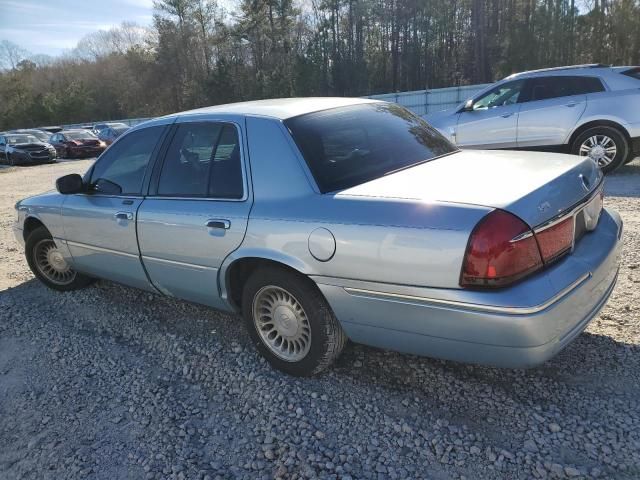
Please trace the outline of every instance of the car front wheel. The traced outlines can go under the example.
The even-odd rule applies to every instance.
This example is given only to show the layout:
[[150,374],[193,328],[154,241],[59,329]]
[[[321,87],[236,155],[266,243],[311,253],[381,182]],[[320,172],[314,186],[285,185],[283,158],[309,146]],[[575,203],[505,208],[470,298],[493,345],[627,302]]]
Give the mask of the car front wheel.
[[288,374],[296,376],[311,376],[327,368],[339,356],[347,341],[346,336],[328,304],[314,283],[307,278],[281,268],[260,268],[249,277],[244,287],[242,299],[242,307],[244,320],[251,337],[259,352],[276,368]]
[[25,246],[25,254],[30,268],[37,278],[50,288],[61,291],[67,291],[74,290],[85,287],[92,283],[94,279],[77,272],[68,264],[55,242],[46,228],[41,226],[33,230],[26,239]]
[[612,127],[604,126],[598,126],[589,129],[579,135],[574,142],[572,146],[572,153],[578,155],[591,157],[598,165],[604,173],[608,173],[612,172],[625,163],[630,154],[629,144],[625,136],[618,130]]

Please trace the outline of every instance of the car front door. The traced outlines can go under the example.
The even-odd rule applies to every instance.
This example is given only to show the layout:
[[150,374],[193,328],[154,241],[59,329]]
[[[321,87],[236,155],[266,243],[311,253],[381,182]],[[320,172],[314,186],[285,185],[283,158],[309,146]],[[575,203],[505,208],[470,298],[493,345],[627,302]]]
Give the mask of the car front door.
[[136,228],[138,210],[143,200],[142,193],[145,180],[150,174],[148,168],[165,130],[166,126],[151,126],[131,133],[124,137],[99,159],[87,175],[88,193],[66,196],[62,209],[62,217],[65,235],[76,269],[85,273],[143,289],[152,290],[140,259]]
[[579,87],[579,77],[567,76],[549,76],[547,77],[535,77],[527,80],[518,122],[518,147],[555,146],[562,145],[586,109],[586,96]]
[[5,160],[6,160],[6,141],[5,137],[1,136],[0,137],[0,159]]
[[502,83],[475,99],[470,109],[463,109],[458,117],[455,140],[457,145],[461,147],[480,148],[511,148],[516,146],[518,117],[520,107],[519,100],[524,84],[524,80],[514,80],[514,81]]
[[165,294],[215,307],[223,306],[219,293],[218,271],[224,259],[241,244],[245,234],[251,204],[245,165],[241,132],[237,124],[220,121],[178,121],[173,130],[173,137],[167,149],[161,166],[155,170],[149,194],[138,211],[138,227],[140,248],[144,265],[154,285]]

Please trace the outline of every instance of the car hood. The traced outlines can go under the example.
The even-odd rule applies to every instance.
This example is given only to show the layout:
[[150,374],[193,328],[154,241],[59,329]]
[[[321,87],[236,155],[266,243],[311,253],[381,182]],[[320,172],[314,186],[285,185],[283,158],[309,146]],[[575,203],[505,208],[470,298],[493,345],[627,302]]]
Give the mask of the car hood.
[[578,203],[593,191],[602,180],[602,173],[591,159],[577,156],[536,152],[504,151],[484,151],[465,150],[417,165],[342,191],[336,196],[358,196],[431,202],[444,202],[470,204],[506,210],[517,215],[531,226],[536,226]]
[[8,145],[15,149],[23,149],[27,150],[34,149],[42,149],[47,148],[50,146],[48,144],[39,142],[35,142],[31,143],[24,143],[12,144]]

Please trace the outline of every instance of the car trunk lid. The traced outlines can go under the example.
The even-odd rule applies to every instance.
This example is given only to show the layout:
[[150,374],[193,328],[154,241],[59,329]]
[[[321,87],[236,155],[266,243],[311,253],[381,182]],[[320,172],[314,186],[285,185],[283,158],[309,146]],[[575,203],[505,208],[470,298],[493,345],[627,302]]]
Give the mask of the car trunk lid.
[[585,157],[537,152],[505,151],[482,151],[465,150],[392,173],[372,181],[341,191],[337,196],[362,196],[422,201],[433,201],[470,204],[505,210],[518,216],[532,227],[539,226],[579,203],[592,193],[601,182],[602,174],[593,161]]

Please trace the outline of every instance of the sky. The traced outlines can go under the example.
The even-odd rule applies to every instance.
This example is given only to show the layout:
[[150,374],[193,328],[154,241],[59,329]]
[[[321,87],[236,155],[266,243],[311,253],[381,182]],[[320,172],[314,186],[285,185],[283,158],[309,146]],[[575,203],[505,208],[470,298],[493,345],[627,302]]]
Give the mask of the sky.
[[45,54],[55,56],[62,54],[66,50],[73,48],[84,35],[99,30],[107,30],[112,27],[120,25],[123,21],[130,21],[145,26],[152,24],[153,0],[0,0],[0,40],[8,40],[28,50],[33,54]]

